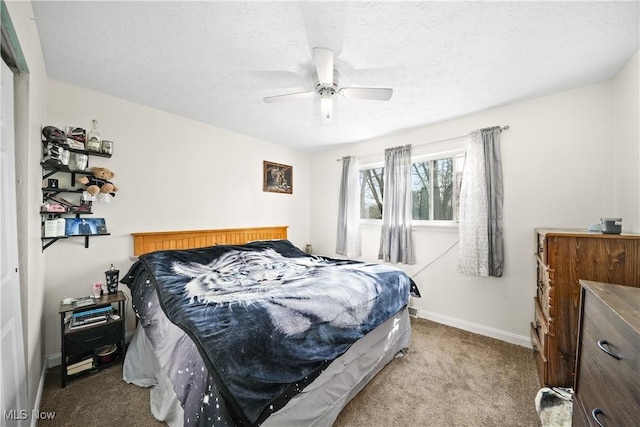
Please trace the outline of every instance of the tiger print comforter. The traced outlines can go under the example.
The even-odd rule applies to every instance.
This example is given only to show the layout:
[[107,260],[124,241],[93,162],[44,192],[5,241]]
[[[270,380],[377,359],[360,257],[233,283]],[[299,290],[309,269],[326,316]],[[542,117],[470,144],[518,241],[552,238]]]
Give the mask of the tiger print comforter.
[[[191,376],[206,376],[209,389],[220,390],[235,425],[257,425],[286,404],[288,400],[314,380],[332,360],[344,353],[352,344],[407,305],[410,294],[420,296],[414,282],[401,270],[390,266],[309,255],[301,251],[287,240],[255,242],[239,246],[223,245],[187,250],[159,251],[143,255],[136,261],[122,281],[131,288],[134,308],[144,324],[145,311],[151,310],[148,292],[156,292],[159,307],[169,319],[193,339],[208,369],[207,373],[193,372]],[[206,412],[211,405],[200,404],[201,414],[185,414],[185,425],[203,425],[200,421],[207,418]],[[214,397],[203,390],[202,395],[206,401]],[[174,388],[183,388],[190,385],[174,383]],[[185,360],[183,369],[188,369],[190,362]]]

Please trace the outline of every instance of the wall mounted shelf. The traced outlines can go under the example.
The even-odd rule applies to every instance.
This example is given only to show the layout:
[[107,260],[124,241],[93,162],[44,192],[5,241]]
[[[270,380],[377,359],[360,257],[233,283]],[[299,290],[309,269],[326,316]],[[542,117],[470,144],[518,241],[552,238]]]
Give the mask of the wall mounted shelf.
[[[70,187],[63,188],[47,186],[42,188],[42,199],[44,204],[48,201],[58,202],[54,198],[62,193],[80,194],[86,191],[82,188],[74,188],[76,181],[76,176],[88,176],[92,175],[91,168],[87,165],[87,170],[79,170],[71,169],[69,166],[54,162],[42,161],[40,164],[42,168],[42,172],[43,186],[45,180],[58,173],[70,174]],[[70,206],[66,212],[53,212],[45,210],[40,211],[43,226],[46,216],[57,218],[74,215],[76,219],[83,215],[92,215],[93,211],[85,211],[79,210],[80,206]],[[107,236],[111,233],[98,233],[100,234],[60,236],[49,237],[41,236],[43,251],[59,240],[80,237],[85,239],[84,247],[88,249],[90,237]],[[72,153],[85,155],[88,157],[94,157],[111,158],[112,154],[71,148],[64,145],[60,146]],[[42,141],[44,148],[50,142]]]
[[89,238],[92,237],[107,236],[112,234],[109,233],[101,233],[103,234],[80,235],[66,236],[46,237],[42,237],[43,245],[42,249],[43,251],[48,247],[57,241],[61,239],[66,239],[80,237],[84,237],[85,241],[84,247],[89,248]]

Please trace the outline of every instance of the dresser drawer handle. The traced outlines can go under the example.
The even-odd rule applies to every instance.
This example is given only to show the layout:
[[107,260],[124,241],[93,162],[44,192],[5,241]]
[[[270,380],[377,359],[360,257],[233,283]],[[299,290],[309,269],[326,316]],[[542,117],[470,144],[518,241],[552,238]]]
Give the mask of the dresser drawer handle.
[[604,339],[602,339],[597,342],[597,344],[599,348],[610,356],[618,360],[620,360],[620,356],[619,356],[608,349],[609,343]]
[[601,423],[597,417],[604,412],[599,408],[594,408],[591,414],[593,418],[599,427],[605,427],[604,424]]

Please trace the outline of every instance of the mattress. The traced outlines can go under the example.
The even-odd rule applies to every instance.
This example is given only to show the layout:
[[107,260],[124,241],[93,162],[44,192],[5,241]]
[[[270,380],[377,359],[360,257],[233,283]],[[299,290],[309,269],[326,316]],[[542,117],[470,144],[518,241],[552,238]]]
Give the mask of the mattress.
[[[370,332],[330,365],[317,379],[289,401],[287,405],[270,416],[262,425],[266,427],[304,426],[315,427],[330,427],[347,403],[382,369],[396,357],[401,357],[409,346],[411,338],[411,332],[408,310],[404,309]],[[155,418],[166,423],[171,427],[182,427],[184,423],[184,411],[170,381],[164,372],[143,327],[139,324],[129,345],[124,363],[123,377],[126,382],[150,389],[150,409]],[[169,334],[183,335],[183,351],[196,354],[195,344],[177,327],[168,321],[162,325],[167,328]],[[222,417],[209,424],[215,426],[234,426],[232,421]],[[205,366],[201,358],[195,362],[195,370]]]

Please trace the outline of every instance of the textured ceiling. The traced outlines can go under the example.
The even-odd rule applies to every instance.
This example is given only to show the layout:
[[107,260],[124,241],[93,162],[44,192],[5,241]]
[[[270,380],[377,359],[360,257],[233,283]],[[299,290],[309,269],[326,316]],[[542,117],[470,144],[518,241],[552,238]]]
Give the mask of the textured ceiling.
[[[425,125],[501,105],[612,79],[639,48],[639,2],[404,2],[332,1],[320,2],[172,1],[86,2],[59,1],[33,1],[33,6],[49,77],[275,143],[309,151],[367,139]],[[341,86],[393,87],[393,97],[387,102],[335,97],[333,123],[321,125],[318,96],[270,104],[264,103],[262,97],[311,90],[315,71],[311,55],[313,46],[333,49]]]

